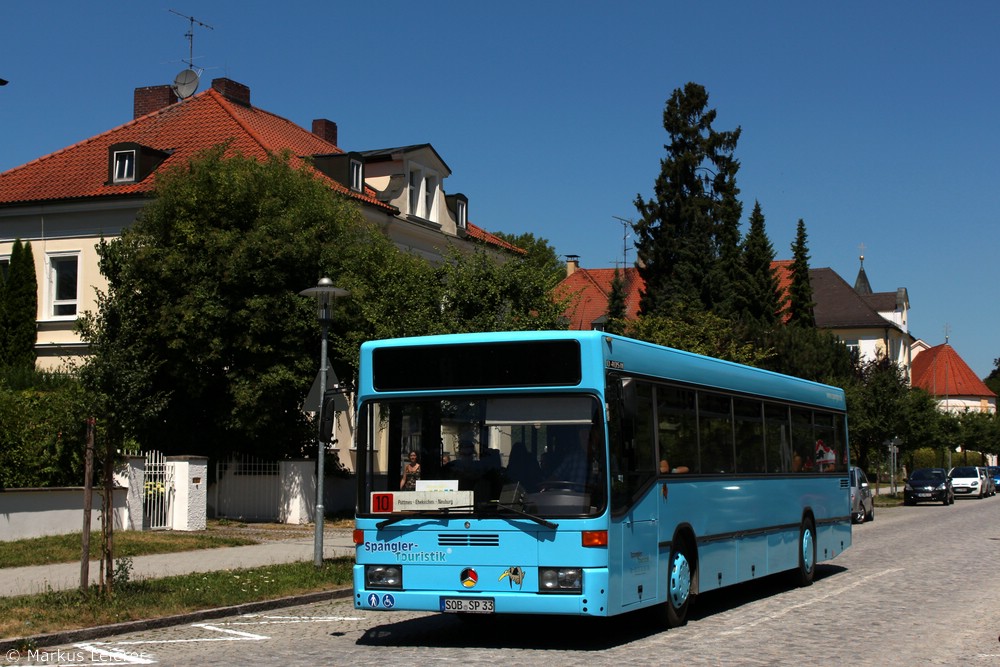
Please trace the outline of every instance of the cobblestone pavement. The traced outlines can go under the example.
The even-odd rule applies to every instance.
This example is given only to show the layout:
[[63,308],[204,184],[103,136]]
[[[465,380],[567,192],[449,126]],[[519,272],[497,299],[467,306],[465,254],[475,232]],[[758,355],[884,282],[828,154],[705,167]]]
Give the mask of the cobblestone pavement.
[[57,650],[8,657],[6,664],[63,664],[114,663],[182,665],[266,664],[271,665],[401,665],[460,664],[466,667],[502,664],[564,666],[677,664],[692,665],[1000,665],[1000,579],[994,572],[1000,561],[1000,499],[961,500],[953,506],[926,505],[878,510],[876,521],[854,527],[854,546],[835,560],[818,566],[816,583],[806,588],[794,588],[786,577],[778,576],[700,596],[685,627],[661,632],[647,614],[633,614],[611,619],[576,619],[541,617],[480,617],[465,621],[449,615],[354,610],[349,598],[114,637],[61,647]]

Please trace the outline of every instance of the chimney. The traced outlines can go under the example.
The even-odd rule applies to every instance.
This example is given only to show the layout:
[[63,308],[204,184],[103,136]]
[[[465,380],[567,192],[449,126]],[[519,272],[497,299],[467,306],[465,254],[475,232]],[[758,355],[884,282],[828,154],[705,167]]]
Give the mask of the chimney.
[[134,105],[133,118],[135,119],[166,107],[179,101],[171,85],[160,85],[137,88],[134,91]]
[[571,276],[574,273],[580,268],[579,257],[578,255],[567,255],[567,260],[566,273],[567,277]]
[[251,106],[250,101],[250,90],[248,86],[237,82],[227,78],[218,78],[212,80],[212,88],[231,101],[246,106]]
[[338,128],[335,122],[325,119],[314,119],[312,122],[312,133],[330,143],[337,145],[338,137]]

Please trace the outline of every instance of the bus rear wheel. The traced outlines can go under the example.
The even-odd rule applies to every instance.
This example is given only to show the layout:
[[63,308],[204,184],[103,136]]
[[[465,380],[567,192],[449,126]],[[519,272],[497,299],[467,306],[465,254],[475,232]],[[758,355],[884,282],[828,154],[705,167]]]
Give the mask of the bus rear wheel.
[[665,604],[666,625],[671,628],[683,626],[686,622],[691,592],[693,577],[692,563],[689,557],[683,541],[676,540],[671,547],[667,587],[667,600]]
[[805,518],[800,526],[800,535],[798,545],[798,558],[797,581],[800,586],[809,586],[812,582],[815,574],[816,556],[816,540],[814,524],[811,519]]

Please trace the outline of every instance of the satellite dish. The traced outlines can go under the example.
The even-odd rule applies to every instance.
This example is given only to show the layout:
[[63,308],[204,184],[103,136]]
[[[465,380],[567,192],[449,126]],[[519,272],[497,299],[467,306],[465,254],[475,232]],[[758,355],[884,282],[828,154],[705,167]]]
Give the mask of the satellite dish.
[[178,74],[175,78],[172,88],[179,99],[186,99],[193,95],[198,88],[199,80],[198,74],[193,69],[185,69]]

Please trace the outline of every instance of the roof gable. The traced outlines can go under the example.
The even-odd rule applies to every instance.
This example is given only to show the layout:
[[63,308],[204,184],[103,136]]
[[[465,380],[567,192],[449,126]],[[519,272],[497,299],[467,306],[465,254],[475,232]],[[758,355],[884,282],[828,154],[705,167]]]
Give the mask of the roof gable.
[[[343,152],[337,146],[281,117],[251,106],[233,102],[213,87],[189,98],[135,119],[123,125],[0,174],[0,205],[104,197],[140,196],[153,193],[156,178],[117,184],[108,182],[108,147],[115,144],[134,143],[168,154],[155,173],[185,164],[200,151],[226,143],[229,151],[261,159],[269,154],[291,151],[295,163],[302,164],[302,156]],[[354,192],[345,186],[313,170],[330,188],[376,207],[392,210],[374,196],[374,191]]]
[[936,397],[944,396],[959,397],[992,397],[996,396],[972,370],[948,343],[923,350],[913,359],[911,369],[913,387],[921,389]]
[[[569,328],[573,330],[591,330],[596,320],[607,314],[609,297],[616,269],[589,269],[579,268],[565,278],[556,288],[557,295],[561,298],[574,297],[574,301],[567,310],[565,315],[569,321]],[[636,268],[630,267],[619,271],[622,278],[625,296],[626,319],[634,319],[638,318],[641,291],[645,284]]]

